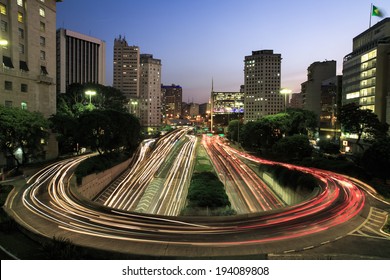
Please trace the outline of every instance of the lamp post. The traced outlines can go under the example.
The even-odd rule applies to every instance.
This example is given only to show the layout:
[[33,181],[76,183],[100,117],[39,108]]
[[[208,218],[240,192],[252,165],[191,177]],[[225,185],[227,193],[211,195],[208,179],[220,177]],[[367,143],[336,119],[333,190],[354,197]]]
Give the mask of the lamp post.
[[90,108],[92,106],[91,99],[93,95],[96,95],[96,91],[88,90],[84,93],[89,96],[89,104]]
[[291,93],[293,91],[287,88],[283,88],[280,90],[280,94],[285,95],[285,113],[287,109],[287,98]]

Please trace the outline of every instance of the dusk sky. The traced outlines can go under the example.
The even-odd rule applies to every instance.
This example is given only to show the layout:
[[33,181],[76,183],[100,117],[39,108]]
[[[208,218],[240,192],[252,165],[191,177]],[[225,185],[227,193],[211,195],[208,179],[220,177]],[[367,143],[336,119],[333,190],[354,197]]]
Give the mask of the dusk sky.
[[[384,0],[377,0],[373,2],[366,0],[329,0],[325,1],[301,0],[275,0],[271,1],[253,0],[114,0],[110,1],[74,0],[65,0],[61,3],[57,3],[57,28],[64,28],[98,38],[106,42],[106,85],[112,85],[113,53],[114,39],[120,35],[125,36],[129,45],[138,45],[142,53],[149,53],[162,61],[162,84],[180,84],[183,88],[183,101],[207,102],[210,95],[212,78],[214,82],[214,90],[223,91],[237,91],[244,82],[244,57],[255,50],[270,49],[282,55],[282,87],[290,88],[295,92],[299,92],[301,83],[307,79],[307,66],[316,61],[337,60],[337,74],[342,74],[342,58],[352,51],[352,39],[369,27],[371,2],[384,11],[390,11],[390,4]],[[372,17],[372,26],[382,19],[378,17]]]

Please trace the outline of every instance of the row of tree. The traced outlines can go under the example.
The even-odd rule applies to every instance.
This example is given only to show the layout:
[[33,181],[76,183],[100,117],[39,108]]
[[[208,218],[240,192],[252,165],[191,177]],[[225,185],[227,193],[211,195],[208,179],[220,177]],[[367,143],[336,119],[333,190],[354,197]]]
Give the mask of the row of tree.
[[[125,97],[118,89],[97,84],[74,84],[69,86],[66,93],[57,96],[57,113],[48,119],[39,113],[15,108],[0,106],[0,152],[12,159],[19,166],[35,159],[44,158],[44,148],[48,138],[50,129],[57,134],[60,154],[64,154],[77,152],[83,147],[97,151],[101,154],[122,150],[132,151],[137,147],[140,140],[140,123],[136,117],[126,112]],[[88,90],[96,92],[92,99],[84,93]]]
[[[134,115],[127,113],[125,105],[125,97],[122,92],[114,88],[96,84],[72,84],[68,88],[66,93],[58,96],[57,114],[50,117],[51,128],[57,135],[61,154],[69,153],[74,151],[78,152],[81,147],[88,147],[102,154],[118,151],[120,149],[132,151],[137,147],[140,139],[140,131],[141,129],[139,121]],[[88,90],[96,93],[93,97],[85,95]]]
[[[263,117],[257,121],[244,124],[238,120],[230,121],[228,129],[228,138],[234,141],[238,141],[245,148],[256,152],[272,156],[284,161],[299,160],[312,155],[313,146],[309,144],[309,139],[312,139],[315,134],[317,127],[317,117],[313,112],[300,109],[287,109],[287,111],[282,113]],[[371,110],[361,109],[355,102],[342,106],[340,114],[338,118],[344,133],[355,134],[357,137],[354,144],[359,147],[362,153],[357,156],[357,163],[375,177],[384,178],[382,179],[390,178],[389,165],[390,167],[390,148],[389,125],[379,121],[378,117]],[[319,146],[321,150],[326,153],[339,153],[340,148],[338,144],[324,141],[320,141]]]

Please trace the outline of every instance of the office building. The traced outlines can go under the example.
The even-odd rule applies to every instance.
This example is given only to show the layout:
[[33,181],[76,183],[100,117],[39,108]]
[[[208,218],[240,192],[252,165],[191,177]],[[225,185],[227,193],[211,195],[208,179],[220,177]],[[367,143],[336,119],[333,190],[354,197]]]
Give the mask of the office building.
[[279,113],[284,110],[284,96],[280,94],[281,86],[281,54],[274,54],[273,50],[261,50],[259,51],[253,51],[251,56],[245,56],[244,65],[245,94],[244,117],[246,122],[251,121],[255,121],[263,116]]
[[314,112],[319,119],[321,112],[321,88],[323,81],[331,78],[336,76],[336,61],[332,60],[331,61],[315,62],[310,65],[307,70],[307,80],[302,86],[302,92],[303,109],[308,110]]
[[157,131],[160,127],[162,123],[162,104],[161,81],[161,60],[153,58],[153,55],[149,54],[140,54],[140,94],[139,98],[140,102],[139,106],[140,108],[140,121],[142,126],[147,129],[147,132],[150,133]]
[[303,106],[302,93],[292,93],[289,103],[287,107],[290,108],[299,109],[303,109]]
[[105,85],[106,53],[106,46],[105,42],[99,39],[62,28],[57,30],[57,93],[65,93],[68,86],[74,83],[78,83],[83,84],[88,83],[92,83]]
[[334,142],[338,142],[341,135],[341,129],[338,117],[340,113],[341,106],[342,86],[342,76],[336,76],[322,82],[321,89],[321,109],[319,127],[319,138],[322,139],[332,140]]
[[[57,1],[53,0],[40,1],[32,0],[22,0],[12,1],[0,0],[0,20],[1,24],[0,33],[0,56],[2,60],[2,64],[0,68],[0,104],[4,106],[16,107],[32,111],[41,112],[46,118],[56,113],[56,9]],[[51,136],[45,146],[45,158],[49,159],[57,157],[58,153],[57,143],[54,136]]]
[[127,99],[129,112],[134,114],[140,118],[139,106],[140,88],[140,50],[138,46],[129,46],[125,38],[120,36],[114,40],[113,73],[113,87],[121,91],[125,95]]
[[377,115],[380,121],[390,123],[390,69],[390,18],[386,18],[360,34],[353,39],[353,45],[352,52],[344,57],[343,72],[343,89],[342,104],[353,103],[359,104],[362,109],[370,109]]
[[211,95],[211,112],[212,112],[211,116],[211,120],[213,127],[213,131],[215,126],[227,126],[231,120],[240,119],[244,116],[244,97],[245,95],[243,91],[237,92],[223,92],[213,91]]
[[163,85],[161,86],[163,99],[163,112],[166,119],[176,118],[180,118],[182,113],[182,95],[183,91],[181,86],[173,84],[171,85]]

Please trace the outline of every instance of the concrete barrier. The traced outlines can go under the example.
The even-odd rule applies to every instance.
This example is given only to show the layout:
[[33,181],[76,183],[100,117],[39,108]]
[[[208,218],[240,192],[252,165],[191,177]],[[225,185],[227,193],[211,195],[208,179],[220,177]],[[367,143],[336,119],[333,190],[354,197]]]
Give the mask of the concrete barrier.
[[129,159],[113,167],[102,172],[88,175],[82,178],[81,184],[77,186],[77,193],[89,200],[91,200],[120,175],[124,170],[128,168],[132,158]]

